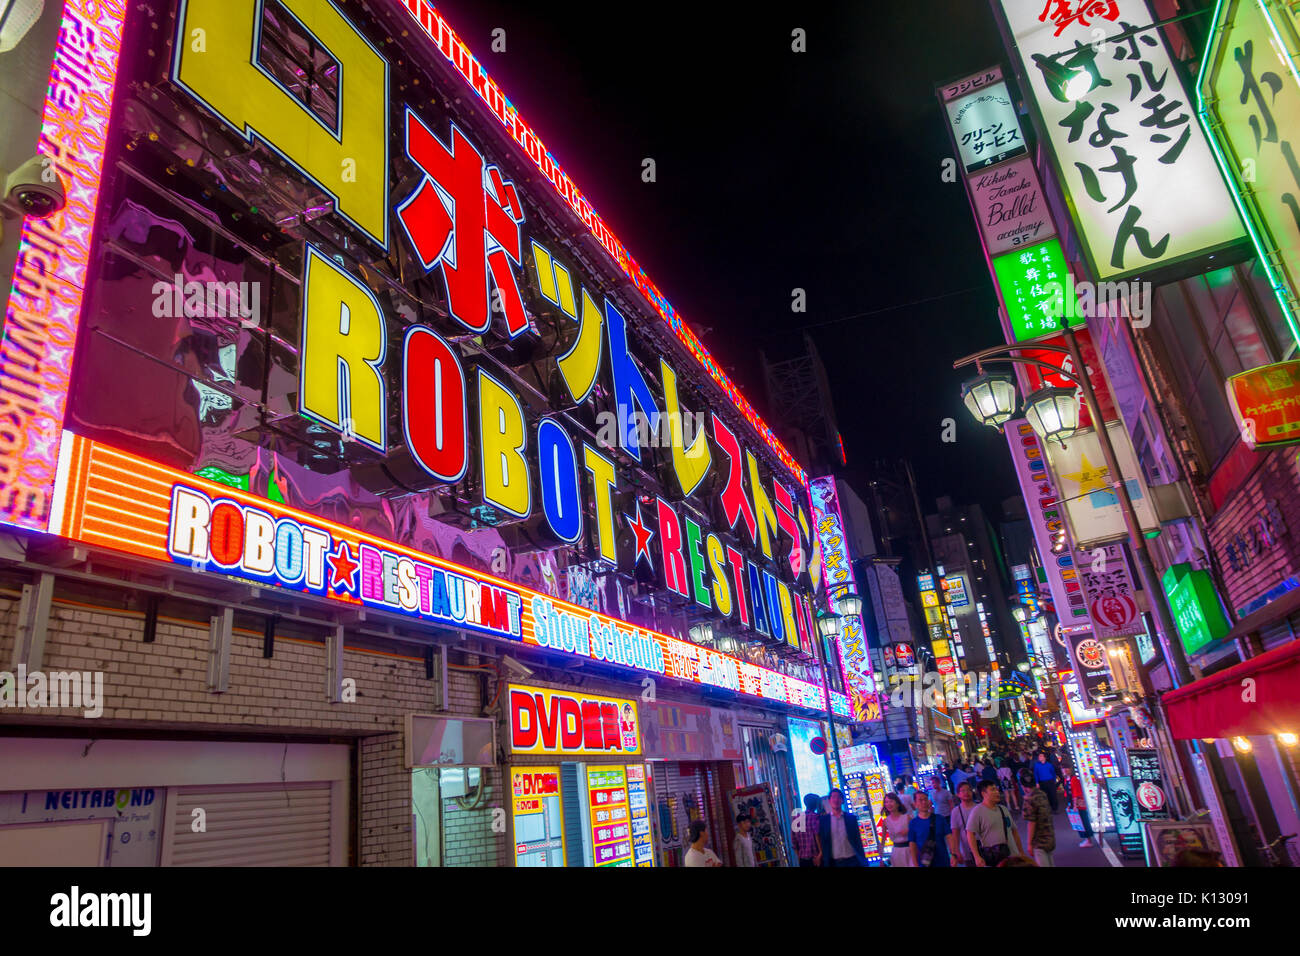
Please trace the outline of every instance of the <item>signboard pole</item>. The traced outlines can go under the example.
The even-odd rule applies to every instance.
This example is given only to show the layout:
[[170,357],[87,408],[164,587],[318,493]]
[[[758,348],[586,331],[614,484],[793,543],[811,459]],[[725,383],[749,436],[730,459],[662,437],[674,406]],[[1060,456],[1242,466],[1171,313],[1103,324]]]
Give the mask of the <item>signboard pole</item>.
[[[1110,482],[1119,501],[1129,538],[1143,584],[1158,624],[1159,637],[1166,661],[1177,686],[1182,686],[1193,681],[1186,658],[1183,654],[1164,591],[1157,576],[1122,473],[1119,468],[1114,448],[1106,429],[1089,376],[1085,373],[1079,376],[1080,387],[1093,421],[1100,424],[1095,426],[1109,473]],[[1085,369],[1076,337],[1064,319],[1061,324],[1066,342],[1076,369]],[[1175,772],[1167,775],[1185,790],[1186,786],[1181,774]]]

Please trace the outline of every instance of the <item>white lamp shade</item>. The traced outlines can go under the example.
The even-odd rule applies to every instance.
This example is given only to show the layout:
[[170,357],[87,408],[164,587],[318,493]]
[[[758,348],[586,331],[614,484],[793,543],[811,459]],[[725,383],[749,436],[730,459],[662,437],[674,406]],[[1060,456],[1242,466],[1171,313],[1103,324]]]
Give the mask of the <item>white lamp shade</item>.
[[1025,403],[1025,416],[1040,439],[1063,442],[1075,433],[1079,426],[1079,402],[1076,390],[1051,387],[1045,387],[1028,396]]
[[840,620],[837,615],[830,613],[824,613],[818,617],[818,627],[821,634],[825,637],[831,638],[837,636],[840,632]]
[[1016,392],[1013,378],[1008,373],[984,373],[962,385],[962,398],[974,418],[982,424],[999,428],[1014,415],[1016,404]]
[[840,596],[837,601],[837,608],[841,616],[848,617],[854,617],[860,615],[862,610],[862,600],[860,596],[853,592],[849,591]]

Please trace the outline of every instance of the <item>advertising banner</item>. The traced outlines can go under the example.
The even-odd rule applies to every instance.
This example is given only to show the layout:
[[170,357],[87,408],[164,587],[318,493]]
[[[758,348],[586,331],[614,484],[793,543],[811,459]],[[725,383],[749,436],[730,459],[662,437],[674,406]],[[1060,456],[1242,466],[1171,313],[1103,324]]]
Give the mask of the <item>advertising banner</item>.
[[[1211,252],[1245,238],[1241,223],[1210,148],[1195,117],[1195,110],[1159,30],[1149,30],[1116,42],[1107,39],[1154,23],[1147,0],[1108,0],[1104,3],[1040,3],[1023,0],[1000,0],[995,6],[1014,45],[1029,100],[1033,103],[1063,183],[1092,275],[1099,281],[1147,275],[1157,267]],[[1070,94],[1048,83],[1052,65],[1069,77]],[[1230,96],[1240,94],[1240,76]]]
[[743,749],[733,711],[701,705],[656,700],[639,702],[638,713],[644,740],[643,754],[646,758],[683,761],[734,761],[743,759]]
[[511,684],[506,693],[506,707],[510,730],[510,750],[511,754],[616,755],[634,756],[641,754],[641,738],[638,724],[636,703],[631,700]]
[[1065,529],[1065,510],[1057,493],[1037,436],[1025,419],[1012,419],[1003,427],[1026,506],[1035,543],[1042,560],[1055,613],[1063,624],[1089,624],[1088,611],[1075,566],[1072,550],[1068,546],[1057,554],[1056,542]]
[[1015,342],[1035,339],[1059,330],[1061,318],[1066,318],[1070,326],[1082,326],[1086,321],[1075,301],[1070,300],[1074,295],[1074,282],[1059,239],[1051,237],[1045,241],[994,257],[992,265],[999,292]]
[[1145,632],[1126,552],[1122,544],[1115,543],[1099,546],[1083,556],[1078,568],[1080,580],[1087,600],[1095,638],[1102,641],[1112,638],[1140,634]]
[[1105,779],[1110,808],[1114,819],[1122,853],[1127,858],[1141,858],[1143,850],[1143,833],[1132,780],[1130,776],[1112,776]]
[[651,867],[655,865],[653,841],[646,783],[647,769],[643,764],[631,764],[626,767],[626,774],[633,846],[634,862],[637,867]]
[[670,676],[755,697],[821,709],[825,700],[821,687],[673,637],[641,628],[532,589],[243,492],[236,488],[180,472],[69,433],[62,447],[54,527],[63,537],[120,552],[243,578],[260,585],[316,594],[350,607],[369,607],[396,612],[431,625],[465,629],[623,668],[630,674]]
[[514,767],[510,771],[513,833],[516,866],[563,867],[565,863],[563,812],[558,766],[546,767]]
[[1300,361],[1288,361],[1252,369],[1230,377],[1226,383],[1229,404],[1244,441],[1251,449],[1283,446],[1300,442]]
[[972,174],[966,180],[987,253],[993,257],[1024,246],[1036,245],[1055,235],[1055,229],[1032,158],[1027,157]]
[[[814,523],[820,544],[823,567],[823,583],[829,599],[834,600],[847,591],[859,592],[847,544],[834,476],[825,476],[813,480],[810,487]],[[849,693],[853,721],[881,720],[883,713],[867,648],[865,629],[861,615],[842,617],[842,627],[838,639],[845,686]]]
[[731,821],[742,812],[748,814],[752,822],[751,835],[755,858],[759,866],[787,866],[783,830],[784,826],[775,813],[770,785],[763,783],[734,791],[731,800],[732,808]]
[[[1047,442],[1048,461],[1066,507],[1066,515],[1074,542],[1080,548],[1088,549],[1100,543],[1126,538],[1128,534],[1118,497],[1112,487],[1110,473],[1096,429],[1077,433],[1063,445],[1056,442]],[[1159,522],[1129,436],[1122,423],[1110,423],[1107,431],[1141,530],[1148,531],[1159,529]]]
[[1127,754],[1134,791],[1140,816],[1142,821],[1168,818],[1170,814],[1167,791],[1159,761],[1157,751],[1153,749],[1128,749]]
[[1081,626],[1064,627],[1058,625],[1058,635],[1066,645],[1075,677],[1078,681],[1084,705],[1091,709],[1100,708],[1117,696],[1114,679],[1109,667],[1108,651],[1105,645],[1097,640],[1092,630]]
[[951,125],[953,138],[957,144],[964,170],[968,173],[988,167],[1025,152],[1025,142],[1020,130],[1016,109],[1004,82],[996,82],[947,103],[946,108]]

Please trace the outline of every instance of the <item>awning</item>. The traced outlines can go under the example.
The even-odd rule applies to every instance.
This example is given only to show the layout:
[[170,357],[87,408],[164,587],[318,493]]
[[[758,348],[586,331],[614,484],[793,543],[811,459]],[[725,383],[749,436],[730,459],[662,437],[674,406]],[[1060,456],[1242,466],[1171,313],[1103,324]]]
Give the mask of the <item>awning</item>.
[[1236,736],[1270,735],[1282,732],[1300,733],[1300,640],[1293,640],[1284,645],[1163,695],[1172,735],[1179,739],[1228,738]]

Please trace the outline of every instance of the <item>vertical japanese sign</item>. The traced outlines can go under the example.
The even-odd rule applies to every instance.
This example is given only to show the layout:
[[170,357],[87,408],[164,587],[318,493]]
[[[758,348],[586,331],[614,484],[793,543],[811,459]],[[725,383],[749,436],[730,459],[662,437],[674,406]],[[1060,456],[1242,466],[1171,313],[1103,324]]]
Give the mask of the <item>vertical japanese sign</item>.
[[1041,243],[998,256],[992,260],[993,271],[1014,339],[1018,342],[1049,335],[1059,330],[1060,318],[1065,316],[1072,327],[1081,325],[1086,321],[1074,302],[1067,302],[1067,296],[1073,296],[1074,283],[1059,239],[1051,238]]
[[1142,633],[1144,629],[1135,589],[1124,549],[1121,544],[1113,543],[1093,550],[1079,568],[1079,573],[1094,629],[1094,636],[1100,640]]
[[[1090,271],[1099,280],[1111,280],[1148,273],[1153,268],[1212,251],[1245,238],[1241,222],[1159,30],[1134,32],[1154,22],[1145,0],[1048,0],[1044,3],[1021,0],[1001,0],[995,5],[1015,46],[1025,78],[1069,199]],[[1067,73],[1070,82],[1055,87],[1047,80],[1053,64]],[[1119,42],[1107,38],[1127,34]]]
[[1135,796],[1142,820],[1167,819],[1169,815],[1167,793],[1157,753],[1155,749],[1131,749],[1127,752]]
[[1026,506],[1036,545],[1043,562],[1056,615],[1063,624],[1089,624],[1090,620],[1071,551],[1067,548],[1058,555],[1053,549],[1056,540],[1065,530],[1064,509],[1056,492],[1038,439],[1031,426],[1022,418],[1008,421],[1004,428]]
[[[108,124],[112,109],[126,4],[123,0],[66,0],[36,148],[46,163],[40,176],[57,175],[66,195],[64,206],[47,219],[24,218],[0,347],[0,523],[46,531],[52,502],[61,437],[96,212]],[[12,5],[6,3],[4,17],[9,17]]]
[[1109,667],[1107,648],[1097,638],[1089,627],[1061,627],[1061,633],[1068,650],[1085,706],[1091,708],[1104,706],[1105,702],[1117,696],[1113,676]]
[[637,867],[654,867],[654,853],[646,783],[646,766],[642,764],[633,764],[626,767],[627,791],[631,822],[631,831],[633,843],[634,862]]
[[1294,64],[1300,45],[1294,6],[1257,0],[1220,0],[1198,82],[1198,113],[1228,183],[1294,336],[1300,337],[1300,304],[1296,293],[1300,270],[1300,165],[1295,151],[1300,131],[1300,77]]
[[[810,487],[814,519],[822,554],[824,587],[832,603],[843,594],[857,589],[847,544],[834,476],[825,476],[814,480]],[[864,625],[860,614],[841,617],[841,631],[838,638],[845,685],[851,701],[852,718],[857,721],[877,720],[883,718],[867,647]]]
[[[1015,107],[1005,83],[999,80],[981,86],[946,103],[947,112],[964,170],[969,173],[996,164],[1025,152],[1026,146],[1020,129]],[[996,68],[976,77],[1001,73]]]
[[511,770],[512,813],[516,866],[543,866],[556,867],[564,865],[564,831],[558,767],[516,767]]

